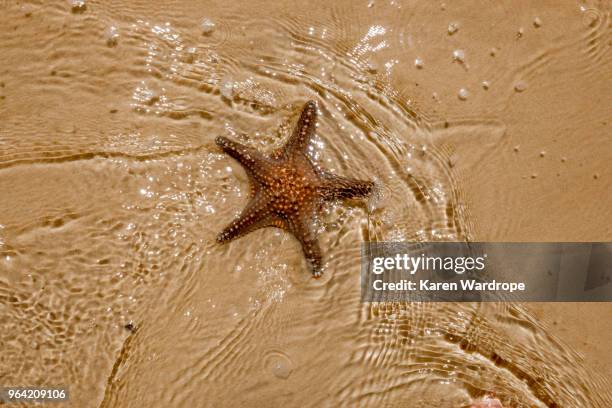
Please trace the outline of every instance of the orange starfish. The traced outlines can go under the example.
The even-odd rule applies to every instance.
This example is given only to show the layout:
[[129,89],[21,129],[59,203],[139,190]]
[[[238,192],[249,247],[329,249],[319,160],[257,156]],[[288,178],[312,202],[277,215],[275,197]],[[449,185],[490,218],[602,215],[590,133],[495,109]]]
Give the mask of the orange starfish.
[[313,100],[305,104],[295,129],[286,144],[268,157],[254,149],[232,141],[224,137],[216,137],[216,144],[228,154],[240,162],[246,171],[252,188],[250,200],[240,216],[227,226],[217,237],[217,241],[226,242],[260,228],[275,227],[291,232],[301,244],[304,254],[312,269],[312,273],[315,278],[320,277],[322,272],[322,254],[316,238],[313,220],[325,201],[367,196],[373,191],[374,182],[345,178],[323,170],[313,163],[307,153],[309,143],[316,131],[317,105]]

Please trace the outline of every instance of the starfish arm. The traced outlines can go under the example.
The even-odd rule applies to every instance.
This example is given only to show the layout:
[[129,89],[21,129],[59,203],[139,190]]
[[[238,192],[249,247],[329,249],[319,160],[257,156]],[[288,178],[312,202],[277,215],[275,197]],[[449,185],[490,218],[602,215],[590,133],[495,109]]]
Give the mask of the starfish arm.
[[217,237],[217,241],[221,243],[230,241],[236,238],[247,234],[257,229],[272,226],[282,228],[284,225],[279,218],[268,209],[269,200],[262,194],[256,194],[251,200],[239,216],[230,223]]
[[310,141],[314,135],[316,130],[317,116],[317,104],[313,101],[308,101],[304,106],[297,124],[292,134],[284,148],[285,157],[293,156],[297,154],[302,154],[305,152]]
[[322,253],[318,242],[316,238],[316,234],[312,222],[312,218],[305,219],[307,218],[297,218],[289,221],[288,226],[290,230],[300,243],[305,257],[311,267],[312,274],[314,278],[319,278],[322,274]]
[[322,189],[323,197],[327,200],[347,199],[354,198],[366,197],[370,195],[374,188],[374,183],[370,181],[366,181],[343,177],[330,173],[326,172],[322,174],[324,181]]
[[[216,144],[226,153],[238,161],[252,178],[259,182],[263,181],[266,172],[271,169],[269,161],[263,154],[252,148],[231,140],[222,136],[218,136],[215,140]],[[255,182],[254,188],[258,187]]]

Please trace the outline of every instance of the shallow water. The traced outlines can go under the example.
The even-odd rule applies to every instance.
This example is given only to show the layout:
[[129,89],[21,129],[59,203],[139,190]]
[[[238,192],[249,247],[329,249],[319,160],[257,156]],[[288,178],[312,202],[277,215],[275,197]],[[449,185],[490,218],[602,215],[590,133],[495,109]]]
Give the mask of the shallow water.
[[[524,304],[362,304],[359,300],[359,243],[368,240],[608,241],[612,238],[609,196],[612,153],[609,148],[611,72],[610,2],[508,2],[491,5],[369,0],[356,2],[221,2],[191,3],[126,1],[93,2],[2,2],[0,52],[0,217],[0,385],[70,385],[71,406],[357,406],[462,407],[490,395],[510,407],[606,407],[612,404],[608,353],[600,367],[586,360],[570,338],[560,338]],[[219,134],[269,152],[284,142],[304,101],[317,100],[321,114],[312,156],[320,165],[346,176],[375,180],[379,190],[368,203],[332,204],[317,222],[326,265],[323,278],[314,282],[295,239],[277,230],[265,228],[224,246],[215,243],[215,235],[241,210],[250,192],[245,172],[213,144]]]

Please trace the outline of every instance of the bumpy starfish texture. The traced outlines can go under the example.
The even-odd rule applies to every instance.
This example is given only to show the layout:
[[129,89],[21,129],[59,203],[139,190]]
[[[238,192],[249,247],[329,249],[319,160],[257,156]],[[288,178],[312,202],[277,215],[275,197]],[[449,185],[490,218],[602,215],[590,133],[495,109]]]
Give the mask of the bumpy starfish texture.
[[313,100],[305,104],[295,129],[286,144],[269,156],[264,155],[254,149],[222,137],[216,137],[216,144],[245,168],[251,184],[251,198],[241,215],[228,225],[217,237],[217,242],[226,242],[260,228],[275,227],[291,232],[301,244],[304,254],[312,269],[312,273],[315,278],[320,277],[322,272],[322,254],[316,238],[313,219],[326,201],[369,196],[375,185],[371,182],[341,177],[321,169],[312,162],[307,153],[309,143],[315,133],[317,117],[317,105]]

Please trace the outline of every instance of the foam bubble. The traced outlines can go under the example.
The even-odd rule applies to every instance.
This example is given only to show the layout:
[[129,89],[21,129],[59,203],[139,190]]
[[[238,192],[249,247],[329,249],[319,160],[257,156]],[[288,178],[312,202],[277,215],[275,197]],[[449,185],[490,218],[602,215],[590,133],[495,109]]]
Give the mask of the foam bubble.
[[222,82],[220,90],[222,96],[230,100],[234,99],[233,98],[234,92],[234,83],[231,78],[225,78]]
[[291,374],[293,370],[293,364],[291,360],[284,353],[276,352],[271,352],[266,358],[266,366],[274,376],[280,379],[287,379]]
[[367,70],[371,73],[377,73],[379,69],[379,64],[372,60],[368,60],[366,64],[367,68]]
[[105,32],[104,37],[108,46],[116,46],[118,42],[119,38],[119,34],[118,29],[116,26],[109,26]]
[[208,18],[204,18],[200,24],[200,27],[203,35],[209,35],[213,33],[215,29],[215,24],[212,20]]
[[539,17],[535,17],[534,21],[533,22],[534,27],[537,28],[541,27],[542,26],[542,22],[540,18]]
[[527,83],[523,80],[519,80],[514,84],[514,88],[516,92],[522,92],[526,90],[527,88]]
[[452,23],[449,23],[448,28],[447,30],[449,35],[452,35],[456,33],[459,29],[459,23],[454,22],[450,22]]
[[71,11],[74,13],[80,13],[85,11],[87,6],[85,0],[69,0],[69,3],[71,7]]
[[465,61],[465,53],[463,50],[459,49],[453,51],[453,60],[455,61],[463,64]]

